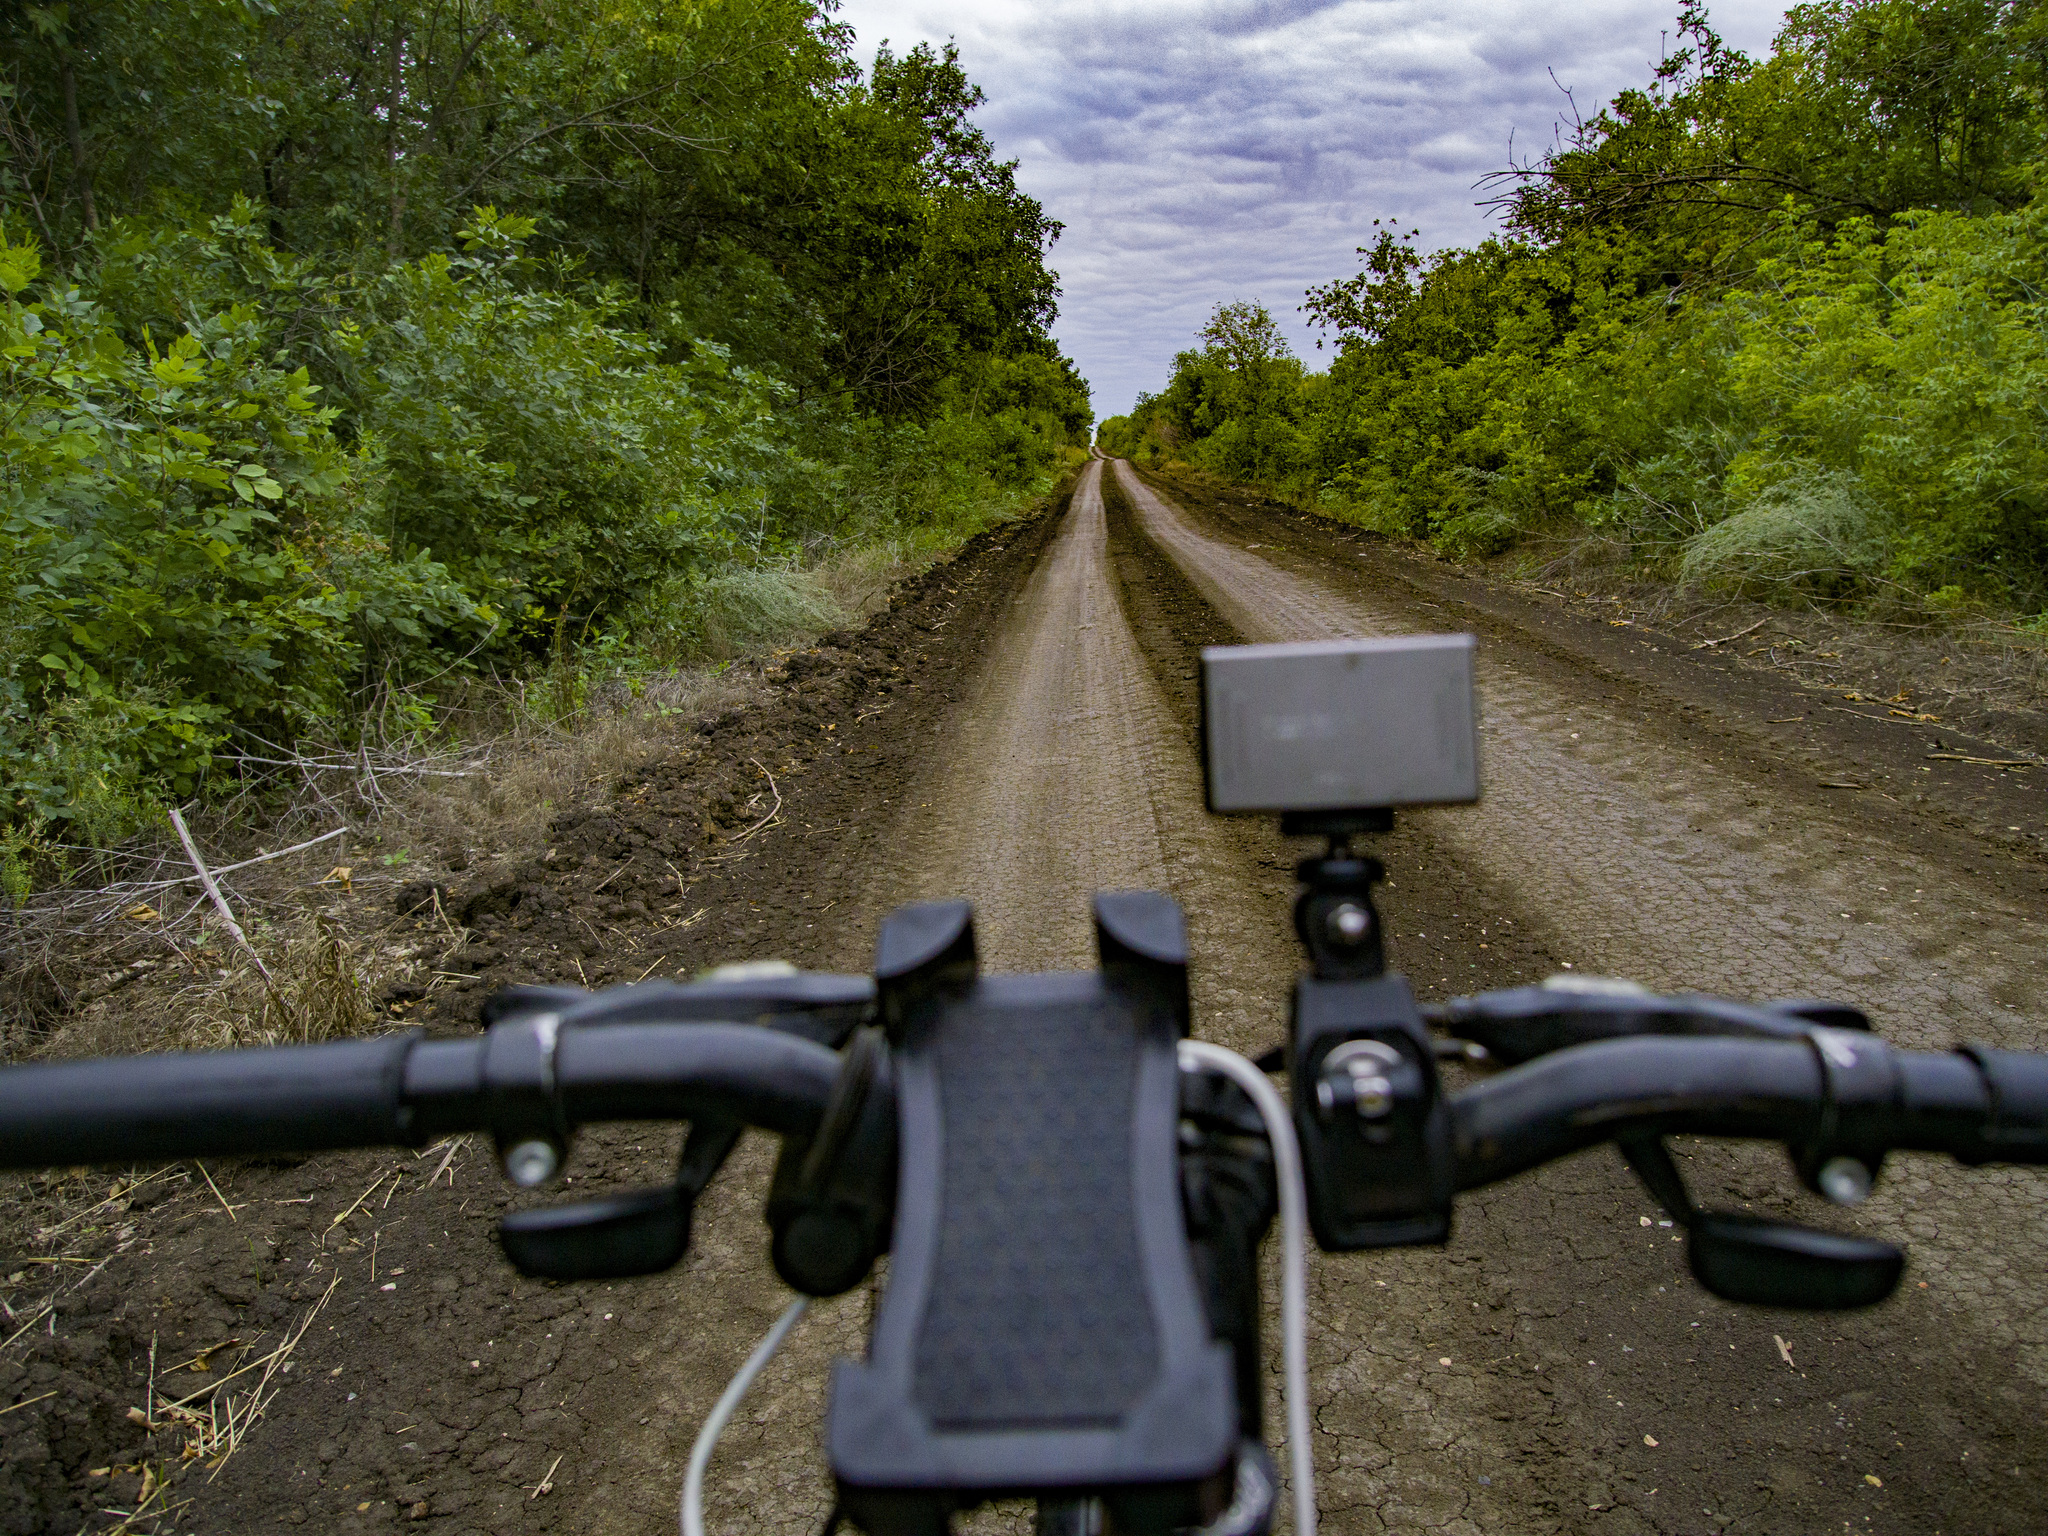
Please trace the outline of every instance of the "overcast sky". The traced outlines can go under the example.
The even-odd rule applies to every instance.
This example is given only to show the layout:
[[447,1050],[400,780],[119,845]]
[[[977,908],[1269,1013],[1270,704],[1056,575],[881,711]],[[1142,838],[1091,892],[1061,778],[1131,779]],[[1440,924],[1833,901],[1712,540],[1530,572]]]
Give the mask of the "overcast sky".
[[[1424,248],[1472,243],[1489,228],[1472,185],[1491,169],[1548,144],[1568,86],[1588,113],[1626,85],[1646,83],[1678,0],[959,0],[845,0],[838,17],[854,26],[863,64],[884,38],[900,53],[918,41],[958,41],[963,65],[989,98],[978,119],[1002,156],[1019,160],[1019,182],[1067,227],[1051,258],[1064,290],[1055,334],[1092,384],[1098,418],[1128,411],[1137,392],[1163,388],[1174,353],[1188,346],[1217,301],[1257,298],[1287,325],[1298,352],[1315,364],[1314,335],[1296,312],[1306,286],[1351,273],[1376,216],[1419,230]],[[1784,8],[1757,0],[1726,0],[1712,14],[1731,45],[1765,53]]]

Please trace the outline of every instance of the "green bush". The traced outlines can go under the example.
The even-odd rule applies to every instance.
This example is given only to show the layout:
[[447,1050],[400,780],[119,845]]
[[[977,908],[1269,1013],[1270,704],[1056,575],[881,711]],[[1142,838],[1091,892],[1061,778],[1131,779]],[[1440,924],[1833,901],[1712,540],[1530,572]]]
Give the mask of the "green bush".
[[60,841],[101,846],[152,817],[158,794],[191,795],[229,732],[351,734],[360,695],[461,666],[562,667],[564,646],[636,636],[664,654],[727,655],[761,639],[842,620],[804,565],[850,541],[948,544],[1047,482],[1066,454],[1062,362],[995,362],[928,422],[882,422],[821,408],[788,410],[786,388],[705,341],[624,324],[618,296],[538,268],[522,254],[531,223],[478,209],[462,250],[360,272],[321,270],[270,251],[246,202],[220,218],[182,227],[115,225],[90,281],[44,280],[38,246],[0,222],[0,771],[7,785],[6,825],[63,827]]
[[397,557],[372,529],[357,472],[307,371],[275,362],[256,311],[237,305],[161,340],[147,329],[132,343],[110,315],[76,288],[50,282],[37,294],[38,250],[0,224],[0,767],[10,787],[10,820],[92,822],[93,783],[117,801],[143,794],[146,781],[189,794],[230,722],[262,719],[292,730],[340,709],[370,655],[477,621],[476,608],[431,559]]
[[1048,336],[1059,289],[1045,259],[1060,231],[970,119],[983,98],[948,47],[853,62],[851,32],[812,0],[634,0],[601,9],[485,6],[460,26],[423,0],[108,4],[0,7],[0,303],[0,884],[10,893],[59,845],[102,842],[151,817],[157,798],[203,790],[220,741],[239,730],[343,739],[433,719],[432,679],[467,669],[540,677],[568,715],[587,664],[630,670],[636,643],[732,646],[805,612],[824,573],[864,570],[876,549],[913,556],[972,531],[1048,482],[1090,426],[1086,386]]
[[758,373],[729,366],[724,349],[709,343],[686,343],[673,361],[656,337],[617,324],[620,303],[605,291],[579,295],[524,281],[520,244],[532,225],[483,209],[466,231],[466,253],[430,256],[389,269],[366,287],[354,312],[329,330],[353,421],[377,461],[387,536],[398,550],[432,554],[473,597],[528,625],[551,625],[567,610],[583,632],[621,611],[652,584],[724,561],[757,519],[777,437],[771,413],[779,388]]

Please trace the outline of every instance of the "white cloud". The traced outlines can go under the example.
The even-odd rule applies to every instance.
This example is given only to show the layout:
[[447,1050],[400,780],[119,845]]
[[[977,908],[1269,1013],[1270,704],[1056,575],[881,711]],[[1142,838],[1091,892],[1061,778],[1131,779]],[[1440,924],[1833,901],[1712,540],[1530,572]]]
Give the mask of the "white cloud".
[[[1244,0],[1173,4],[1158,0],[994,0],[969,7],[926,0],[845,0],[837,19],[853,24],[863,62],[886,37],[899,53],[918,41],[959,43],[963,66],[989,97],[979,119],[1003,157],[1019,159],[1019,182],[1068,227],[1052,256],[1064,290],[1056,335],[1093,385],[1098,415],[1125,412],[1139,390],[1157,390],[1216,302],[1256,297],[1287,322],[1298,349],[1313,358],[1313,335],[1295,311],[1306,286],[1350,273],[1376,216],[1421,229],[1425,246],[1471,243],[1489,228],[1473,184],[1490,170],[1549,141],[1569,89],[1588,113],[1625,86],[1646,83],[1677,0],[1494,0]],[[1749,0],[1717,10],[1713,19],[1731,44],[1762,54],[1780,21],[1781,6]]]

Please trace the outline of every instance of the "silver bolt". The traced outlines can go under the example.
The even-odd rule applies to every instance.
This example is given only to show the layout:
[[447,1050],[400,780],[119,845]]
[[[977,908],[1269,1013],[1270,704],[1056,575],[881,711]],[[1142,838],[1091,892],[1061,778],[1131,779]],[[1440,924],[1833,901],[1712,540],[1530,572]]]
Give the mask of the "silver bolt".
[[1393,1089],[1390,1079],[1384,1075],[1359,1073],[1354,1069],[1352,1086],[1356,1111],[1361,1119],[1376,1120],[1386,1117],[1393,1108]]
[[1342,1084],[1357,1116],[1365,1120],[1379,1120],[1389,1115],[1394,1107],[1394,1089],[1390,1074],[1404,1063],[1401,1053],[1391,1045],[1375,1040],[1356,1039],[1340,1043],[1325,1057],[1317,1087],[1317,1100],[1325,1115],[1333,1113],[1339,1100],[1338,1084]]
[[1334,938],[1345,944],[1358,944],[1369,933],[1371,926],[1370,914],[1356,903],[1346,902],[1333,909],[1325,920]]
[[521,1188],[536,1188],[548,1182],[560,1166],[560,1152],[552,1142],[542,1139],[530,1139],[516,1144],[506,1152],[503,1161],[505,1174],[510,1181]]
[[1873,1182],[1871,1170],[1860,1160],[1845,1155],[1829,1159],[1820,1169],[1816,1181],[1822,1194],[1834,1203],[1845,1206],[1859,1204],[1869,1195]]

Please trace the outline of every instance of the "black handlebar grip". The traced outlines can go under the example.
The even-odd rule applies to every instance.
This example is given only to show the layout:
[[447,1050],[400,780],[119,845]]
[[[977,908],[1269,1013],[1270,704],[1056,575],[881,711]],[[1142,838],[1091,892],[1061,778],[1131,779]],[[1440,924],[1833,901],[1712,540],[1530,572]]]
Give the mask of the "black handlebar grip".
[[412,1117],[403,1100],[404,1065],[417,1036],[410,1032],[371,1039],[310,1046],[157,1055],[20,1066],[0,1070],[0,1167],[25,1168],[207,1156],[317,1151],[349,1147],[412,1143]]
[[1989,1114],[1984,1128],[1981,1152],[1966,1160],[2026,1163],[2048,1163],[2048,1055],[2002,1050],[1973,1044],[1961,1052],[1975,1062],[1981,1073],[1990,1098]]

